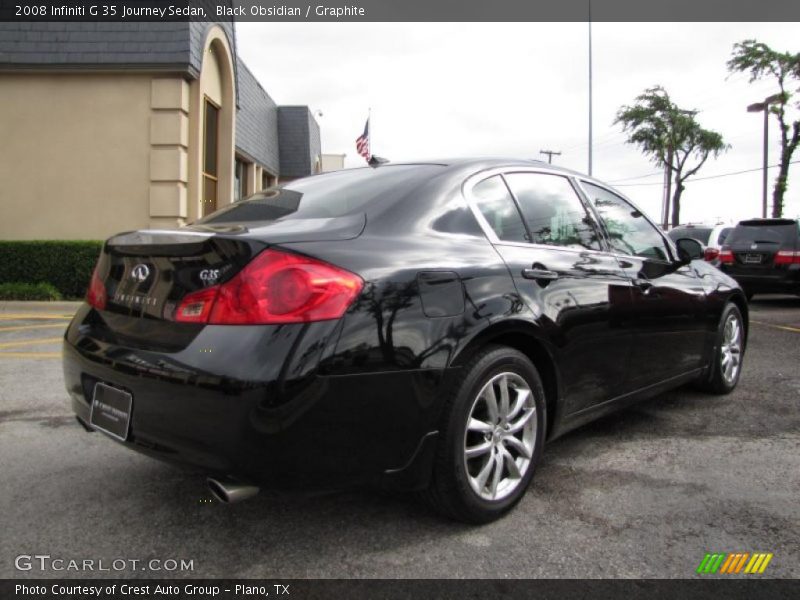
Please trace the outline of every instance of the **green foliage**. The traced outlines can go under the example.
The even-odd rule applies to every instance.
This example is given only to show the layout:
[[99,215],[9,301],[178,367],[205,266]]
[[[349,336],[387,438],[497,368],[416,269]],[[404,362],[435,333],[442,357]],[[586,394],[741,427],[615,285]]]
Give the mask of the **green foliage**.
[[703,128],[696,119],[697,111],[683,109],[676,105],[662,86],[653,86],[637,96],[633,105],[625,105],[619,109],[614,123],[622,125],[624,131],[628,133],[628,143],[638,145],[643,153],[659,166],[668,168],[676,183],[673,198],[673,225],[679,224],[680,197],[685,188],[684,182],[701,168],[710,156],[716,157],[730,147],[719,132]]
[[38,284],[44,282],[51,285],[65,298],[82,298],[85,294],[96,262],[100,254],[103,243],[99,241],[0,241],[0,283],[19,283]]
[[62,296],[56,288],[48,283],[25,283],[14,282],[10,283],[0,283],[0,301],[5,300],[20,300],[29,301],[33,300],[40,301],[54,301],[61,300]]
[[766,44],[751,39],[734,44],[732,56],[727,63],[728,71],[733,72],[749,72],[751,82],[762,79],[766,76],[773,77],[780,81],[785,81],[791,77],[800,78],[800,53],[780,52],[774,50]]
[[[697,111],[681,109],[673,102],[664,88],[659,85],[647,89],[635,99],[635,104],[621,107],[616,116],[615,124],[621,124],[624,131],[628,132],[628,142],[637,145],[659,166],[668,166],[676,175],[676,179],[685,179],[694,174],[710,155],[717,156],[728,148],[720,134],[714,131],[702,128],[696,119]],[[684,170],[690,157],[695,157],[700,164],[684,174]],[[670,149],[673,155],[670,161]]]
[[[779,123],[781,136],[781,152],[779,170],[774,187],[772,216],[777,218],[783,215],[784,196],[787,188],[789,167],[794,152],[800,143],[800,119],[788,119],[786,112],[793,95],[787,88],[792,87],[800,81],[800,53],[780,52],[774,50],[766,44],[750,39],[734,44],[732,56],[726,64],[730,73],[740,72],[749,74],[751,82],[768,78],[774,79],[780,91],[764,103],[769,103],[769,111],[776,116]],[[800,101],[796,106],[800,109]]]

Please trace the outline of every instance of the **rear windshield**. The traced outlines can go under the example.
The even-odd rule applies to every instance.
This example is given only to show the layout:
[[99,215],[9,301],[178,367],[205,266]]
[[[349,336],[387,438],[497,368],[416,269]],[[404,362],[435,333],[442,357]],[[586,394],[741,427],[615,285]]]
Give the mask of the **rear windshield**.
[[793,247],[798,237],[798,227],[797,223],[792,222],[787,224],[755,224],[741,223],[735,227],[725,240],[726,245],[753,243],[773,243]]
[[712,228],[692,227],[678,227],[669,231],[668,236],[674,241],[683,238],[690,238],[699,241],[707,246]]
[[209,224],[254,221],[269,221],[293,219],[333,218],[364,211],[369,205],[382,199],[387,201],[405,194],[441,171],[441,165],[386,165],[376,168],[349,169],[301,179],[264,190],[213,213],[197,222],[201,224]]

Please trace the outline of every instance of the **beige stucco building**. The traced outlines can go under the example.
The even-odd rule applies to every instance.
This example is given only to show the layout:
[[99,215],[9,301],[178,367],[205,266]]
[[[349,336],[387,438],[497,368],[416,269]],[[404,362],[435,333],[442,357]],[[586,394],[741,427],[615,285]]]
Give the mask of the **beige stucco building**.
[[0,115],[0,239],[102,239],[125,229],[178,226],[281,180],[303,176],[321,170],[319,127],[306,106],[278,107],[237,55],[231,23],[40,23],[22,31],[17,24],[0,24],[0,85],[3,108]]

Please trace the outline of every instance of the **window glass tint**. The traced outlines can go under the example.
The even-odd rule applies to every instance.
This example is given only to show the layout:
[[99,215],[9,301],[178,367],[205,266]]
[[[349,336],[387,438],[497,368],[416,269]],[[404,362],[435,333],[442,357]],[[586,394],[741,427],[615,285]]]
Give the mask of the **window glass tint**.
[[513,173],[505,176],[511,190],[518,202],[534,243],[552,245],[593,249],[601,249],[597,233],[587,211],[569,182],[566,178],[555,175],[532,173]]
[[605,225],[609,236],[609,242],[614,250],[624,254],[640,256],[653,259],[664,260],[668,259],[665,243],[659,232],[649,223],[641,212],[634,208],[620,197],[590,183],[583,182],[583,186],[597,210]]
[[732,227],[728,227],[724,228],[719,232],[717,244],[722,246],[725,242],[728,236],[733,229]]
[[798,237],[798,226],[796,223],[786,224],[745,224],[739,223],[728,236],[725,242],[728,245],[758,243],[773,243],[793,247]]
[[498,176],[494,176],[480,182],[471,189],[479,209],[500,240],[526,242],[527,238],[527,233],[518,210],[502,178]]
[[332,218],[365,211],[367,207],[379,202],[390,203],[408,194],[411,190],[440,172],[443,167],[436,165],[387,165],[375,169],[367,168],[344,170],[301,179],[276,187],[269,188],[228,206],[201,220],[201,224],[253,221],[268,221],[281,219]]
[[712,229],[710,228],[696,227],[677,227],[669,231],[668,236],[674,241],[683,238],[690,238],[699,241],[705,245],[708,245],[709,240]]

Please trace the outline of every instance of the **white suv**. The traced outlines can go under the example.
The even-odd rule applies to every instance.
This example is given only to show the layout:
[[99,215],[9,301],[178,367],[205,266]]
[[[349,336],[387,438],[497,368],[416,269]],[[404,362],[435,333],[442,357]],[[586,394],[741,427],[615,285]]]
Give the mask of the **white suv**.
[[677,226],[668,232],[668,236],[674,241],[686,237],[694,239],[702,243],[705,248],[704,259],[718,267],[719,264],[719,252],[729,233],[733,230],[733,226],[721,224],[713,225],[691,224]]

